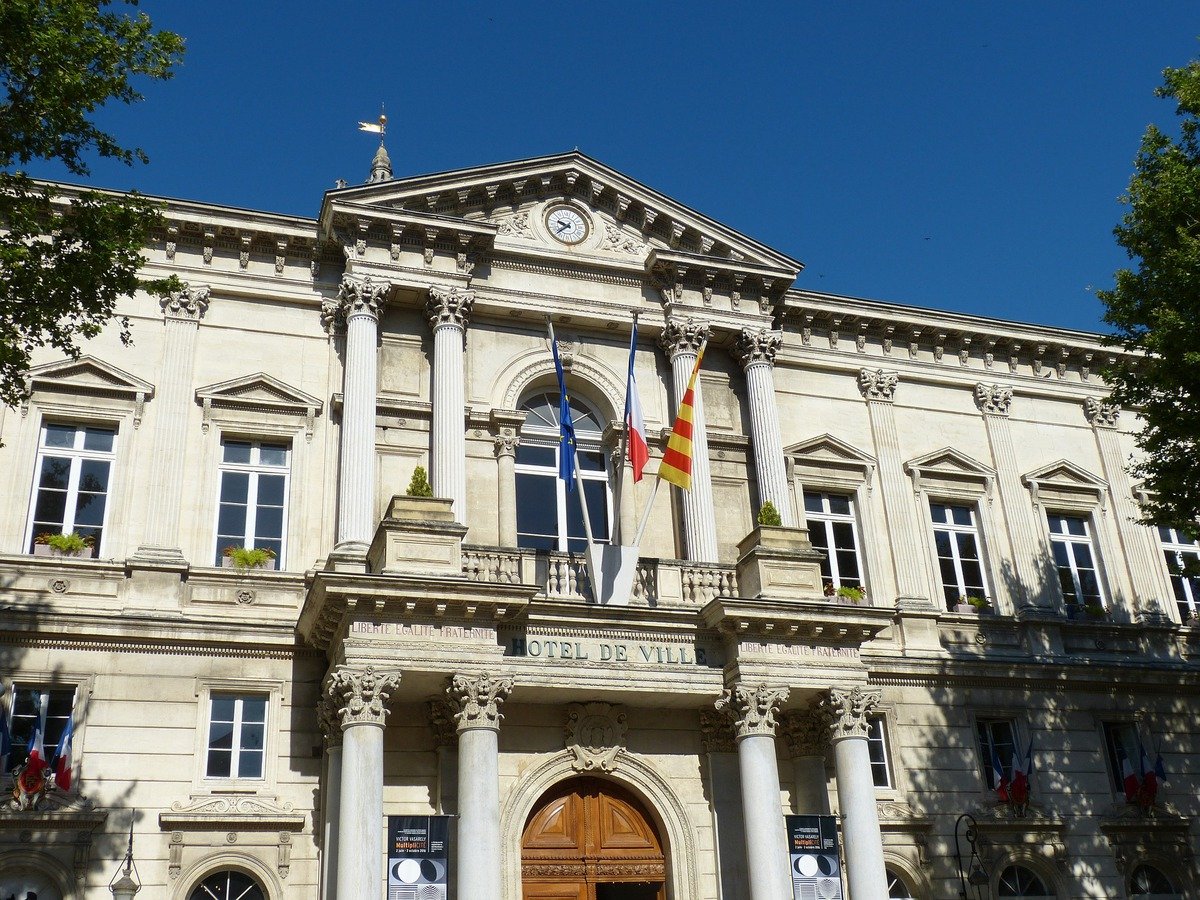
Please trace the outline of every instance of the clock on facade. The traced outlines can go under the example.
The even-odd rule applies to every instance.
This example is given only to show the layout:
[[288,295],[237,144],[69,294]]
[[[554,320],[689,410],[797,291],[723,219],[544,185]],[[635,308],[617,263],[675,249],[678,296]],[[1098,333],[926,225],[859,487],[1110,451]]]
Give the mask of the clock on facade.
[[582,241],[588,234],[588,224],[583,215],[572,207],[558,206],[550,209],[546,215],[546,225],[553,237],[564,244],[576,244]]

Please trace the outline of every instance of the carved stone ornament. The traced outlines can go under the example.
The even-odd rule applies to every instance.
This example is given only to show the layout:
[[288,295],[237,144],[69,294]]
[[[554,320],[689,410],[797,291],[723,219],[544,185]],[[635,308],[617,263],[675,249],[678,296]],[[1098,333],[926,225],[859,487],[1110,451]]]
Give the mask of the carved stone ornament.
[[378,671],[370,664],[361,670],[339,665],[326,681],[326,692],[336,705],[342,729],[358,724],[372,724],[383,726],[388,712],[386,706],[392,693],[399,685],[402,676],[396,671]]
[[1118,405],[1106,401],[1100,398],[1090,397],[1084,399],[1084,413],[1088,422],[1095,427],[1117,428],[1120,410]]
[[817,709],[787,711],[780,718],[780,731],[793,757],[825,757],[829,746],[829,728]]
[[377,320],[391,290],[391,284],[385,281],[377,281],[368,276],[361,277],[343,276],[339,287],[338,302],[340,316],[346,320],[357,315],[368,315]]
[[195,321],[202,318],[209,305],[210,289],[207,285],[192,286],[183,281],[181,289],[169,292],[167,296],[160,299],[160,304],[167,318],[181,319]]
[[974,396],[977,407],[985,414],[1008,416],[1013,396],[1012,389],[1004,385],[977,383],[975,387]]
[[568,717],[565,727],[565,748],[573,756],[572,768],[578,772],[604,771],[609,773],[615,769],[618,756],[623,752],[627,733],[626,714],[620,706],[602,702],[574,703],[567,706]]
[[504,676],[476,675],[465,675],[460,674],[452,677],[446,692],[449,699],[456,709],[454,716],[459,732],[473,728],[488,728],[497,729],[503,716],[499,709],[513,689],[513,678]]
[[899,380],[898,373],[864,368],[859,372],[858,385],[865,399],[869,401],[881,401],[890,402],[894,400],[894,396]]
[[743,328],[733,350],[744,368],[756,364],[773,365],[778,351],[782,344],[783,335],[781,331],[773,331],[766,328],[755,329]]
[[326,747],[332,748],[341,746],[343,735],[338,703],[326,693],[318,700],[316,712],[319,727],[323,735]]
[[704,708],[700,710],[701,741],[706,753],[731,753],[736,752],[736,745],[734,737],[734,720],[730,709],[726,707],[721,709],[711,708]]
[[12,809],[23,812],[37,811],[41,808],[49,793],[54,787],[52,769],[43,762],[31,767],[28,759],[13,771],[13,784],[10,805]]
[[429,701],[429,708],[430,726],[433,733],[435,746],[440,747],[452,747],[457,744],[456,715],[456,708],[449,700],[441,697]]
[[857,687],[844,690],[835,688],[830,689],[828,698],[822,701],[820,707],[828,722],[833,740],[856,737],[865,739],[868,735],[870,719],[881,698],[881,692],[877,690],[867,690]]
[[520,437],[510,431],[505,431],[494,438],[494,449],[497,457],[502,457],[506,456],[511,457],[515,456],[517,449],[520,444]]
[[670,318],[659,338],[659,345],[672,358],[680,354],[697,354],[702,344],[710,335],[710,326],[706,324],[695,323],[690,317],[685,320]]
[[726,689],[715,705],[718,711],[728,709],[733,716],[737,738],[758,735],[774,736],[776,727],[776,716],[780,706],[787,700],[791,690],[785,686],[762,685],[751,687],[739,684],[731,689]]
[[604,223],[605,233],[600,244],[600,249],[636,255],[642,253],[645,248],[644,244],[636,238],[624,232],[619,226],[609,223]]
[[530,215],[528,211],[514,213],[514,214],[497,222],[497,235],[533,238],[530,222]]
[[461,289],[457,287],[445,288],[435,286],[430,288],[425,310],[433,329],[446,325],[455,326],[464,330],[468,324],[475,296],[474,292]]

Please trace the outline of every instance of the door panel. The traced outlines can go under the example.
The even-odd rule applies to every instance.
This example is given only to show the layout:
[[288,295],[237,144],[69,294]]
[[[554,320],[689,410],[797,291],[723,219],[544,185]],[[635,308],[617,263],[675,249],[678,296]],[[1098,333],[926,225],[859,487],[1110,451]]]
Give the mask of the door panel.
[[523,885],[523,900],[589,900],[588,885],[583,882],[576,884],[550,883],[542,883],[525,881]]

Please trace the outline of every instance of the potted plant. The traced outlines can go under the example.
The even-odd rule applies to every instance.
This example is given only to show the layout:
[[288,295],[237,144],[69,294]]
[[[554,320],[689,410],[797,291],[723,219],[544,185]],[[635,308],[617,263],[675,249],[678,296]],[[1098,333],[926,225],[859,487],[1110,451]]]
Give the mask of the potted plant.
[[62,556],[80,558],[90,558],[95,555],[94,538],[90,535],[81,535],[73,531],[68,533],[40,533],[35,538],[34,555]]
[[234,567],[240,569],[275,569],[275,552],[268,548],[253,548],[231,546],[226,547],[222,552],[224,567]]
[[989,598],[970,595],[961,595],[958,603],[955,607],[956,612],[964,614],[982,614],[991,611],[991,603]]
[[422,465],[415,468],[405,495],[412,497],[433,497],[432,488],[426,470]]
[[761,505],[757,518],[758,524],[773,527],[778,527],[782,526],[781,516],[779,512],[772,502],[768,500]]
[[866,599],[866,593],[864,589],[859,587],[845,586],[837,587],[836,594],[837,602],[848,605],[859,605]]
[[1083,610],[1086,616],[1089,620],[1096,621],[1107,619],[1107,611],[1104,606],[1098,603],[1089,603],[1084,605]]

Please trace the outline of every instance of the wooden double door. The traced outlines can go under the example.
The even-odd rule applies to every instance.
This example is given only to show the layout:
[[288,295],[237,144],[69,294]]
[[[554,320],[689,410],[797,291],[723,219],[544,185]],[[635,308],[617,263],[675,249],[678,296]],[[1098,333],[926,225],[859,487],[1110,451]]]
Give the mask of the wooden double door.
[[527,820],[522,838],[522,883],[524,900],[665,900],[665,857],[657,830],[637,798],[610,782],[593,778],[579,778],[560,783],[542,796]]

